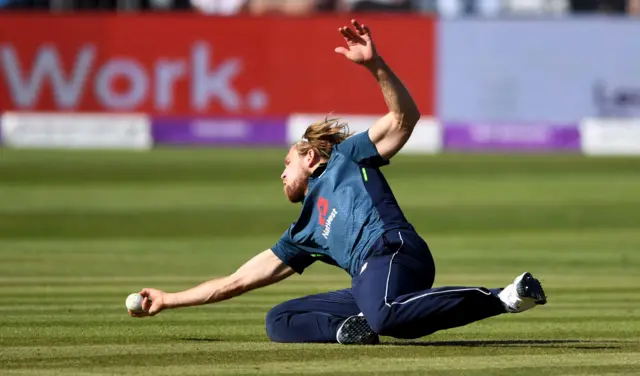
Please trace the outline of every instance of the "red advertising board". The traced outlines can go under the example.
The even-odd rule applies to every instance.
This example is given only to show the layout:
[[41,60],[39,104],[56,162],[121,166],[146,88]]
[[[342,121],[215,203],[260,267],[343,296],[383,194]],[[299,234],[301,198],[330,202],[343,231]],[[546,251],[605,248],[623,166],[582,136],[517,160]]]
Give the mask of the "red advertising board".
[[[152,114],[207,115],[241,114],[246,115],[282,115],[294,112],[327,113],[381,113],[386,107],[377,84],[369,72],[333,51],[344,43],[337,29],[350,21],[344,17],[294,18],[217,17],[194,15],[53,15],[5,14],[0,17],[0,110],[71,111],[138,111]],[[413,16],[366,16],[358,18],[372,29],[372,35],[380,53],[413,94],[423,114],[432,115],[434,110],[434,21],[429,18]]]

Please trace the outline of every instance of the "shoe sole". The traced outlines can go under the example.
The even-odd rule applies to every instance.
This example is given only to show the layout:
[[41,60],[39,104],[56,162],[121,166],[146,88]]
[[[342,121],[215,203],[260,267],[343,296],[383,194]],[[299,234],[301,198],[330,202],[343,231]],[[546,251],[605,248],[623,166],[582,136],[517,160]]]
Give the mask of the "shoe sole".
[[533,299],[535,303],[539,305],[543,305],[547,303],[547,298],[545,293],[539,281],[532,276],[531,273],[526,272],[523,276],[519,283],[516,285],[518,295],[528,298]]
[[379,337],[370,327],[366,320],[363,316],[354,316],[346,319],[338,330],[337,335],[337,341],[341,344],[352,344],[371,345],[379,343]]

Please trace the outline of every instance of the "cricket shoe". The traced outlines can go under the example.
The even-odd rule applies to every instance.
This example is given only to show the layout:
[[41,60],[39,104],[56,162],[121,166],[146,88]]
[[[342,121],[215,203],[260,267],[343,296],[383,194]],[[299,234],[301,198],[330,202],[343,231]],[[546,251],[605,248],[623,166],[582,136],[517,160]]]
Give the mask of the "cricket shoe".
[[537,305],[543,305],[547,303],[547,298],[543,289],[539,281],[532,276],[530,272],[526,272],[514,279],[513,283],[504,288],[498,295],[508,312],[513,313],[517,313],[525,311]]
[[365,317],[361,315],[356,316],[352,316],[348,318],[342,323],[337,332],[337,342],[345,345],[349,344],[372,345],[379,343],[379,337],[370,327]]

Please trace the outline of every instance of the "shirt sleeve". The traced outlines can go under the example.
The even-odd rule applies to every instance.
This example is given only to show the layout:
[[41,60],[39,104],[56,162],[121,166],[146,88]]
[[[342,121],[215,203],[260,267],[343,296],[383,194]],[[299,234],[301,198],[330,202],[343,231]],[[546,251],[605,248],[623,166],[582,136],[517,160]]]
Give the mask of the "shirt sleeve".
[[369,129],[349,137],[335,147],[335,150],[351,159],[356,163],[370,167],[380,167],[390,164],[389,160],[384,159],[378,152],[376,147],[369,137]]
[[271,248],[275,255],[284,263],[293,269],[299,274],[302,274],[304,270],[316,261],[311,255],[298,247],[296,245],[290,235],[289,228],[282,236],[276,244]]

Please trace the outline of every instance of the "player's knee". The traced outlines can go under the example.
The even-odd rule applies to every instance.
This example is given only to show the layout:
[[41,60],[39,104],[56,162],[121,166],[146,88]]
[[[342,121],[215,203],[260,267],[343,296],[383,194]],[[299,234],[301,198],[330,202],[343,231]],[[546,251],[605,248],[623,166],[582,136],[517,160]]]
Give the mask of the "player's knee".
[[267,313],[266,318],[266,333],[269,339],[274,342],[285,342],[282,333],[286,328],[286,324],[288,313],[282,305],[277,305],[279,306],[274,307]]
[[384,309],[383,309],[373,314],[366,316],[366,317],[370,327],[376,334],[401,339],[416,339],[435,332],[437,329],[428,324],[416,322],[407,322],[398,319],[397,315]]
[[407,328],[403,325],[397,323],[393,321],[388,317],[383,317],[381,316],[369,321],[371,329],[378,335],[386,336],[401,339],[414,339],[424,336],[416,332],[415,328],[412,330],[406,330]]
[[367,320],[371,328],[376,334],[381,335],[387,336],[392,331],[394,326],[392,321],[388,315],[382,312],[367,317]]

